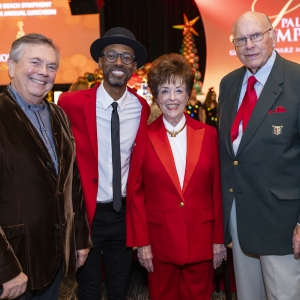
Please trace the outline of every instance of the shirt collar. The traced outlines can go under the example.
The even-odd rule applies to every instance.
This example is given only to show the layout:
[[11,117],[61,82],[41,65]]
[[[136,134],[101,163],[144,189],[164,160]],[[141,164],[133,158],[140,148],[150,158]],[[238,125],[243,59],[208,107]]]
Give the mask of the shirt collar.
[[[276,52],[277,51],[273,50],[272,54],[263,67],[262,66],[254,76],[260,84],[265,85],[265,84],[273,66],[276,58]],[[247,68],[246,76],[244,78],[243,85],[247,83],[248,82],[248,78],[253,75]]]
[[42,100],[41,104],[37,105],[33,104],[31,104],[22,99],[22,98],[18,93],[12,86],[10,83],[8,86],[8,90],[12,96],[16,101],[21,108],[24,109],[28,109],[34,111],[39,111],[45,109],[46,106],[44,101]]
[[[113,98],[108,94],[104,87],[104,80],[103,80],[98,89],[97,94],[99,101],[102,105],[104,109],[105,110],[106,110],[110,107],[113,102],[115,102]],[[121,98],[116,101],[118,104],[119,107],[122,112],[124,108],[126,103],[126,100],[128,93],[127,87],[124,93]]]
[[186,123],[186,118],[184,114],[183,115],[183,116],[181,120],[179,122],[175,127],[168,122],[163,115],[163,121],[166,129],[170,131],[177,131],[181,129],[182,129],[182,126],[183,128],[185,121]]

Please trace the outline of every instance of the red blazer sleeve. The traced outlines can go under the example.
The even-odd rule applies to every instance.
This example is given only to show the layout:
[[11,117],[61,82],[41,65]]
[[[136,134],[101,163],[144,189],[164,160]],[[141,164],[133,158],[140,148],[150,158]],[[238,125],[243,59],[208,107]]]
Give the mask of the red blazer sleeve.
[[219,150],[218,143],[217,130],[214,130],[212,135],[211,136],[212,146],[211,148],[213,152],[214,158],[214,173],[213,196],[215,217],[213,229],[213,243],[216,244],[223,244],[224,242],[223,218],[221,188],[220,165],[218,148]]

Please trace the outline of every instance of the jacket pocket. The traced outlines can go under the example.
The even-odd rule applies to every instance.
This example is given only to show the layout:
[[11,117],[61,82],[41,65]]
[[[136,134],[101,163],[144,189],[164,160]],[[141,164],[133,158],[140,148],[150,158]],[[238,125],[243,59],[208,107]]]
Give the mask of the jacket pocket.
[[214,215],[214,208],[209,208],[211,209],[206,209],[201,211],[202,224],[203,223],[209,221],[210,221],[214,220],[215,216]]
[[277,199],[282,201],[287,200],[300,200],[300,188],[283,188],[281,189],[270,189],[270,191],[274,194]]
[[11,246],[22,268],[24,273],[28,274],[27,265],[28,261],[27,260],[27,249],[26,242],[25,229],[25,225],[23,224],[18,224],[20,225],[9,226],[5,226],[1,227],[5,235],[7,240]]
[[162,225],[163,223],[162,213],[154,212],[146,212],[147,220],[148,223],[150,223]]
[[290,122],[292,122],[290,114],[287,112],[283,113],[280,113],[268,114],[265,119],[261,126],[262,130],[261,129],[262,135],[262,141],[267,144],[285,144],[291,141],[293,135],[291,131],[291,128],[296,127]]

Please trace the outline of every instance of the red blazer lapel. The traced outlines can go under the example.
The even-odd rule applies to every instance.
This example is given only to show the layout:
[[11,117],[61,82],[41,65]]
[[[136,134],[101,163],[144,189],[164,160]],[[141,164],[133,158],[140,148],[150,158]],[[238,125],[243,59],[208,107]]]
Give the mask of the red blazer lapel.
[[98,158],[97,139],[97,134],[96,113],[96,94],[99,84],[91,89],[87,90],[87,99],[84,100],[84,111],[87,125],[88,129],[88,132],[92,146],[94,153],[96,158]]
[[126,195],[127,199],[126,201],[130,201],[134,186],[141,168],[144,157],[146,139],[147,133],[146,135],[147,129],[147,121],[150,114],[150,108],[148,104],[145,99],[139,96],[135,91],[128,87],[128,91],[136,96],[140,102],[142,106],[140,121],[139,127],[137,133],[132,149],[132,153],[130,161],[130,167],[129,171]]
[[[184,181],[183,188],[183,195],[189,183],[196,166],[199,160],[199,158],[201,151],[202,145],[205,129],[200,127],[201,126],[194,126],[194,122],[192,125],[190,121],[191,118],[188,116],[186,116],[187,124],[187,150],[186,165]],[[201,123],[197,123],[197,125],[201,125]]]
[[183,200],[183,194],[181,189],[179,180],[174,160],[173,155],[166,132],[165,127],[163,123],[162,117],[161,115],[160,121],[157,127],[152,130],[148,130],[148,136],[155,150],[155,151],[167,172],[180,196]]

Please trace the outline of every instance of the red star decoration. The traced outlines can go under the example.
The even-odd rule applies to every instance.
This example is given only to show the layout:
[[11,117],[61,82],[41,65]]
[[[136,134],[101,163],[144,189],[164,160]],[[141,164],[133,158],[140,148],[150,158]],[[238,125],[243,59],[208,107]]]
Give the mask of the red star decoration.
[[190,21],[188,19],[185,14],[183,14],[184,20],[184,24],[180,25],[174,25],[173,28],[183,30],[183,35],[184,35],[188,32],[190,32],[195,35],[198,36],[200,35],[194,30],[193,26],[199,18],[199,16]]

